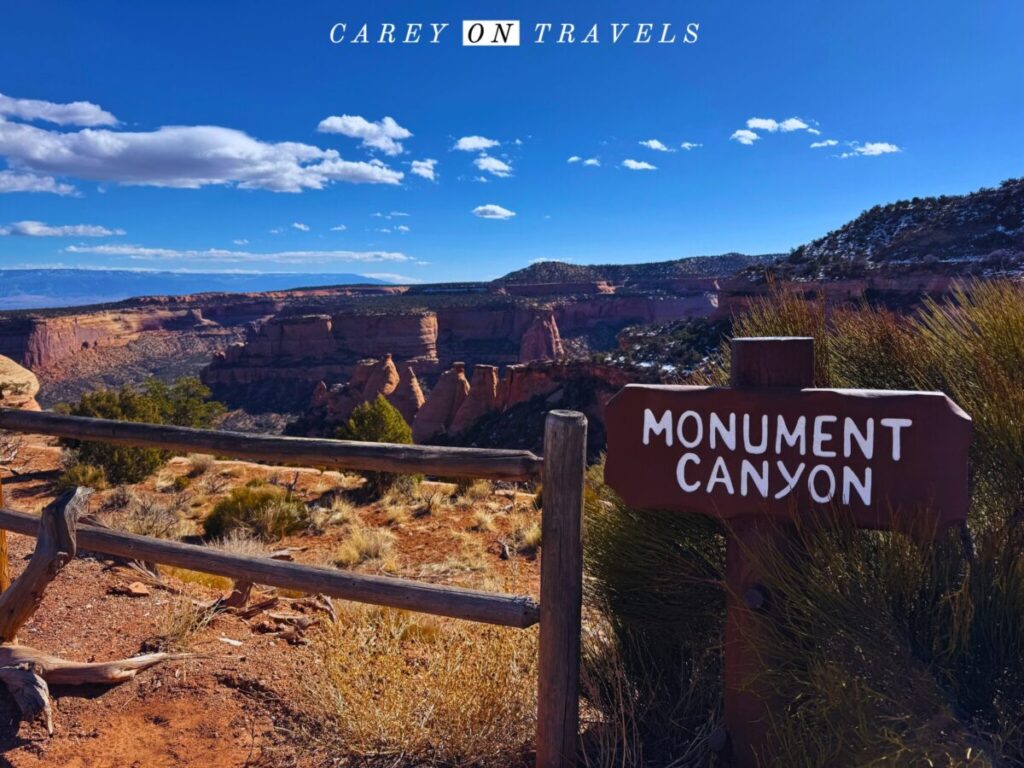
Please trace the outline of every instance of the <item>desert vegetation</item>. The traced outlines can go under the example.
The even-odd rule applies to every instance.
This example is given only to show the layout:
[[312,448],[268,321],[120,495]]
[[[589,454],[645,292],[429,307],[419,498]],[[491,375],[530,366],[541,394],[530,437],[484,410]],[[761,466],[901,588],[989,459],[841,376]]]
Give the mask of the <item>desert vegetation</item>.
[[[169,386],[156,378],[150,379],[140,389],[127,384],[118,390],[98,389],[83,395],[77,403],[58,406],[56,410],[77,416],[202,428],[211,426],[225,410],[223,405],[210,399],[211,391],[193,377],[182,377]],[[107,483],[118,484],[139,482],[155,472],[168,457],[158,449],[128,447],[88,442],[65,441],[72,453],[65,485],[86,485],[96,488],[103,487]]]

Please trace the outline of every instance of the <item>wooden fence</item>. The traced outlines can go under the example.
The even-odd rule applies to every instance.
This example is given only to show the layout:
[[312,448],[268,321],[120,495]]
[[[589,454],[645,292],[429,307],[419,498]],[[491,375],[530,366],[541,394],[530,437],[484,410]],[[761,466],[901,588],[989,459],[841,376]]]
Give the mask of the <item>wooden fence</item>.
[[[522,629],[540,623],[537,731],[537,768],[561,768],[576,765],[579,719],[578,707],[582,589],[582,513],[587,420],[580,412],[550,411],[546,419],[543,458],[526,451],[399,445],[256,435],[94,419],[0,408],[0,430],[179,452],[200,452],[279,464],[358,471],[374,471],[511,481],[542,481],[543,493],[540,604],[528,597],[491,593],[397,578],[362,575],[331,569],[227,553],[204,547],[117,532],[89,525],[78,526],[78,543],[83,550],[190,569],[255,583],[360,602]],[[36,536],[39,518],[0,506],[0,530]]]

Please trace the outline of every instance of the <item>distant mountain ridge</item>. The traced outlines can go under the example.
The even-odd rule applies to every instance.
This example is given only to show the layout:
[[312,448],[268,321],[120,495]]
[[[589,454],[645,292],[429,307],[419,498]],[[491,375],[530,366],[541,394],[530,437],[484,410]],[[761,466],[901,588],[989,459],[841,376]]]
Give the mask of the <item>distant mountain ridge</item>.
[[142,296],[179,295],[212,292],[259,292],[339,285],[387,285],[386,281],[354,274],[313,274],[291,273],[263,274],[148,272],[125,270],[87,270],[70,268],[66,269],[0,269],[0,310],[11,310],[78,306],[109,303]]
[[501,284],[594,282],[605,281],[618,285],[636,281],[692,277],[728,277],[746,268],[770,264],[781,256],[777,254],[761,255],[750,255],[738,253],[728,253],[722,255],[692,257],[666,261],[631,264],[581,265],[558,261],[540,261],[504,276],[493,282]]
[[963,195],[916,198],[873,207],[842,227],[794,251],[777,265],[781,277],[837,278],[862,276],[880,271],[895,274],[911,271],[928,271],[937,273],[980,274],[1019,273],[1024,267],[1024,178],[1008,179],[996,188],[985,188]]

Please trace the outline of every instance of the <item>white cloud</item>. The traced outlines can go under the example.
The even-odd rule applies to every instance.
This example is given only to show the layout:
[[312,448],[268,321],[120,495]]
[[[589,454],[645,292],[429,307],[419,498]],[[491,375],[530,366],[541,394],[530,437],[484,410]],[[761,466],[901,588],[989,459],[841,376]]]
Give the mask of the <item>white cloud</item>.
[[872,142],[861,144],[858,142],[850,142],[852,150],[841,155],[842,158],[861,156],[866,156],[871,157],[900,152],[903,150],[895,144],[884,142]]
[[490,179],[487,178],[483,176],[478,176],[473,179],[473,181],[477,183],[481,183],[485,184],[490,183]]
[[837,146],[839,142],[833,139],[826,140],[814,142],[809,147],[813,149],[823,148],[827,148]]
[[640,141],[639,144],[652,150],[663,152],[670,152],[674,151],[657,139],[648,139],[650,140]]
[[395,227],[395,230],[401,233],[407,233],[411,231],[410,227],[406,225],[399,225]]
[[342,232],[347,231],[347,225],[341,224],[330,228],[330,231],[337,232]]
[[411,167],[411,173],[432,181],[436,181],[436,165],[438,161],[436,159],[412,160]]
[[656,166],[646,162],[632,159],[627,159],[623,161],[622,166],[633,171],[640,171],[657,170]]
[[817,136],[821,135],[821,131],[820,130],[816,128],[808,127],[807,132],[813,135]]
[[400,141],[411,138],[413,134],[401,126],[391,117],[384,117],[381,121],[371,122],[360,116],[343,115],[327,117],[319,123],[317,130],[322,133],[332,133],[360,139],[363,147],[379,150],[390,156],[403,154],[404,148]]
[[510,165],[500,159],[484,154],[474,160],[474,165],[480,170],[500,178],[509,178],[512,174],[512,169]]
[[372,217],[390,220],[394,218],[399,218],[410,217],[409,213],[401,211],[392,211],[387,213],[379,212],[372,213]]
[[297,265],[313,264],[407,262],[414,260],[401,252],[374,251],[292,251],[261,253],[220,249],[186,250],[147,247],[136,245],[106,245],[88,246],[74,245],[64,249],[67,253],[99,255],[153,261],[197,260],[206,263],[231,263],[268,262]]
[[42,100],[12,98],[0,93],[0,119],[7,117],[28,121],[40,120],[60,125],[72,125],[88,127],[117,125],[118,121],[112,114],[102,109],[97,105],[86,101],[80,101],[68,103],[55,103]]
[[267,231],[271,234],[276,235],[281,234],[285,231],[282,227],[276,227],[269,230]]
[[98,225],[73,225],[53,226],[37,221],[27,220],[13,223],[6,227],[0,227],[0,236],[53,237],[99,237],[118,236],[127,234],[123,229],[116,229],[112,230]]
[[377,279],[398,284],[420,283],[424,282],[421,279],[388,272],[375,272],[373,273],[363,273],[362,277]]
[[760,139],[759,135],[750,130],[741,129],[734,132],[730,137],[730,139],[736,141],[745,146],[750,146]]
[[235,239],[231,241],[235,245],[242,246],[247,245],[249,241],[246,239]]
[[601,164],[599,158],[589,158],[583,161],[583,166],[595,167],[599,167]]
[[338,152],[296,142],[265,143],[236,130],[215,126],[170,126],[147,132],[133,132],[92,129],[70,132],[51,131],[24,124],[0,121],[0,154],[14,170],[42,175],[71,176],[90,180],[123,184],[195,189],[210,185],[236,185],[240,188],[290,192],[324,188],[331,182],[399,184],[405,175],[377,160],[357,162],[343,160]]
[[300,222],[292,222],[291,227],[297,230],[304,232],[310,232],[310,227],[304,223]]
[[0,194],[23,192],[39,192],[56,194],[62,196],[73,195],[77,192],[72,185],[57,182],[53,177],[24,173],[17,173],[3,169],[0,173]]
[[458,139],[454,146],[455,150],[474,152],[484,151],[495,147],[500,146],[500,142],[482,136],[475,135],[463,137]]
[[569,157],[567,161],[567,163],[571,164],[581,162],[582,160],[581,156],[574,155],[570,157]]
[[491,204],[487,204],[476,207],[471,213],[480,218],[495,220],[507,220],[517,215],[516,213],[499,205]]
[[690,151],[694,149],[703,147],[703,144],[699,143],[687,142],[683,142],[680,146],[683,150]]
[[786,133],[801,130],[810,130],[808,124],[798,118],[793,117],[780,122],[773,119],[759,118],[752,118],[747,121],[746,125],[749,130],[761,130],[772,133],[779,132]]

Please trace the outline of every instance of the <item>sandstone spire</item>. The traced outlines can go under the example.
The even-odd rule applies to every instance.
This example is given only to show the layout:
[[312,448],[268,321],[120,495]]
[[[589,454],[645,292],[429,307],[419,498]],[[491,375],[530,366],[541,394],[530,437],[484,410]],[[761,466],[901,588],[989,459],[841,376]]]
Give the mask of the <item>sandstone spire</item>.
[[440,378],[424,404],[417,414],[413,424],[413,440],[418,443],[426,442],[437,435],[447,433],[456,415],[470,393],[470,385],[465,376],[465,363],[453,363],[452,369],[444,373]]

